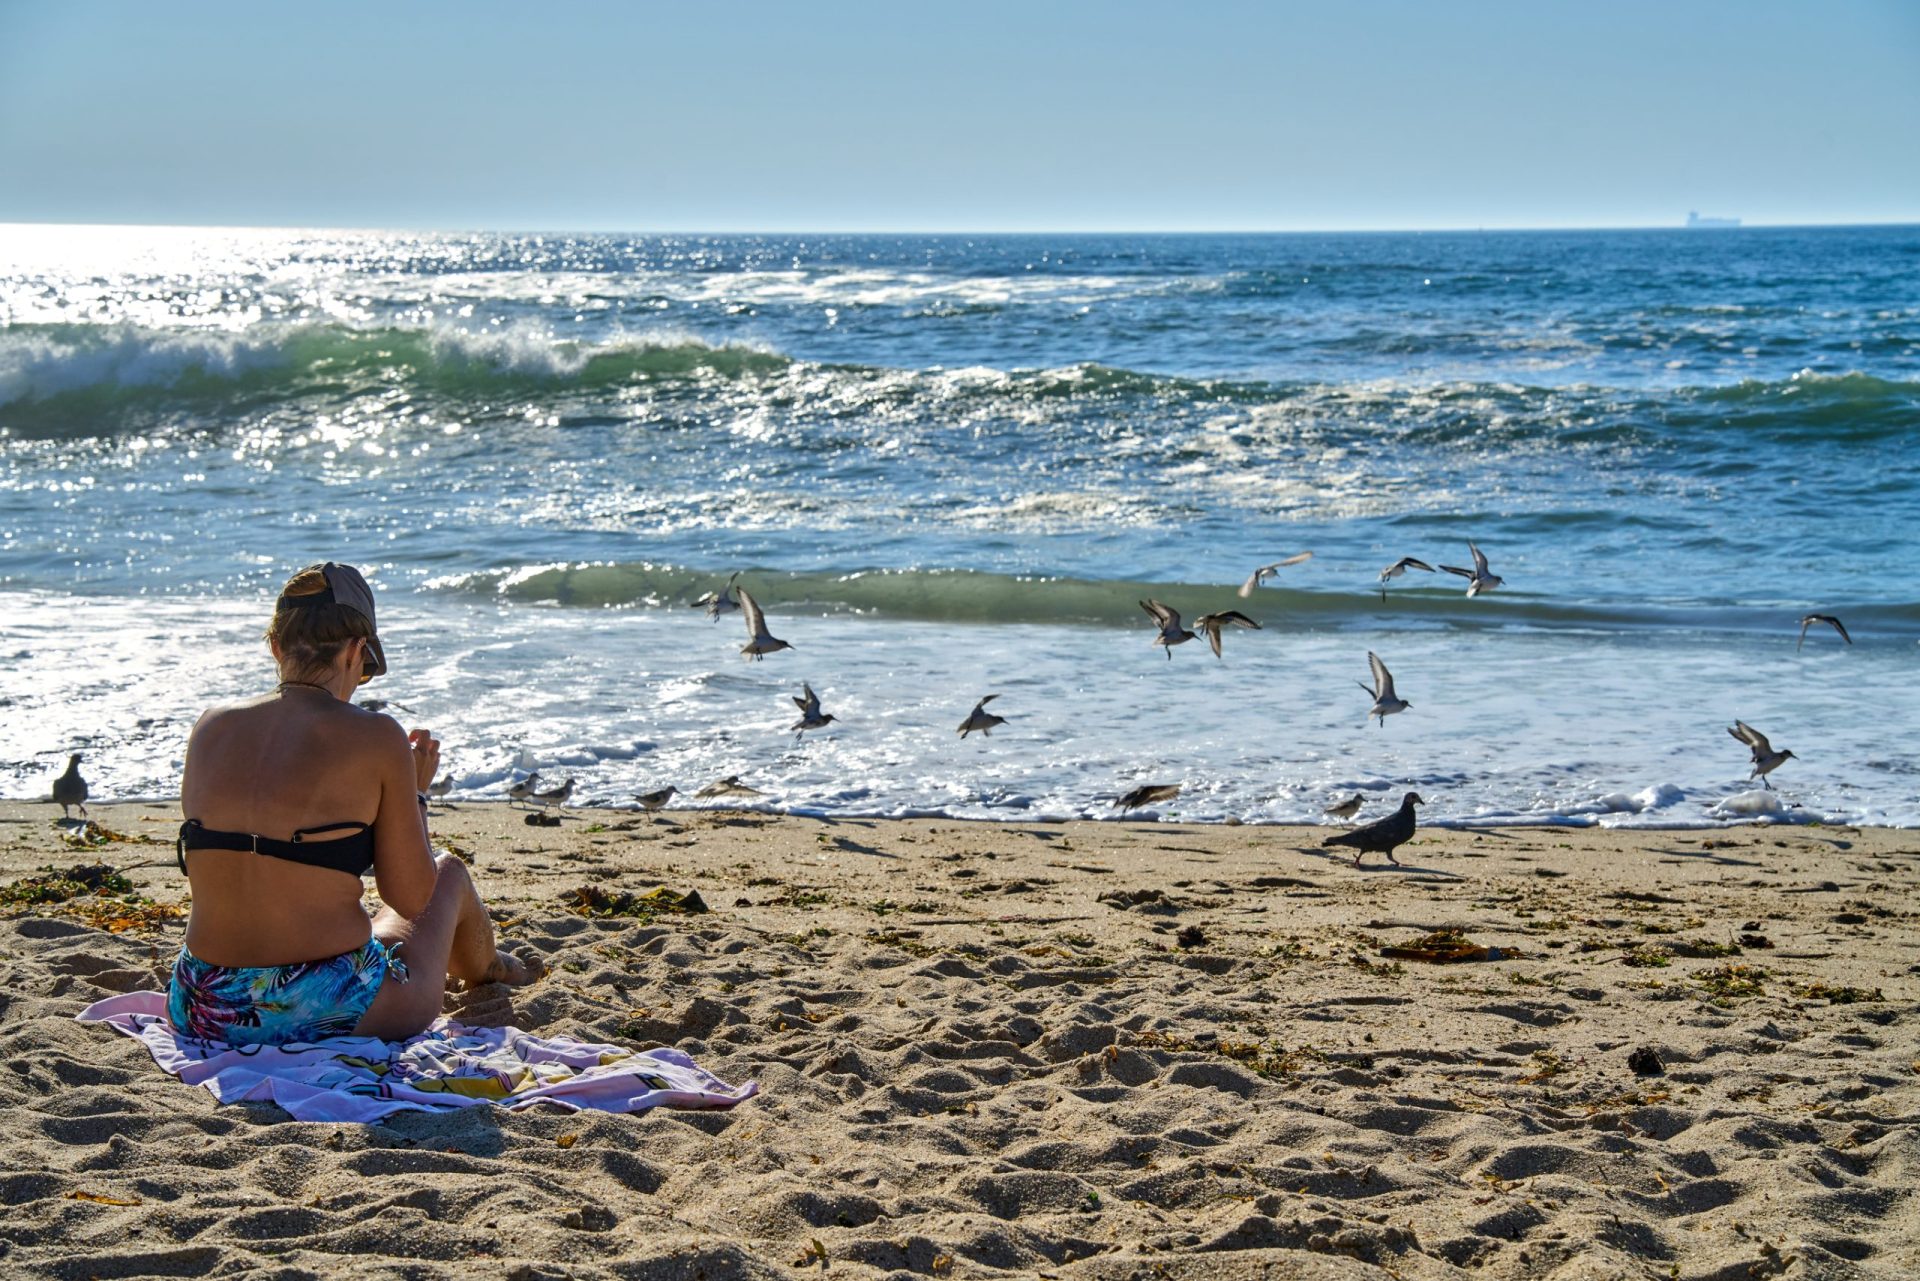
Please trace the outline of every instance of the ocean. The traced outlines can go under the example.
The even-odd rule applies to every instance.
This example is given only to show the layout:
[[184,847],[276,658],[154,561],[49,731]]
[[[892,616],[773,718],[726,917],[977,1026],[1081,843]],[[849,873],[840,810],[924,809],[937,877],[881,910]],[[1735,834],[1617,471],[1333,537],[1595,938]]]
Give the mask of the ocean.
[[[1151,815],[1193,821],[1306,821],[1357,790],[1375,815],[1418,789],[1427,821],[1699,825],[1768,820],[1920,825],[1917,528],[1920,524],[1920,227],[1412,234],[892,236],[536,235],[9,227],[0,245],[0,794],[36,798],[78,749],[97,796],[171,796],[198,710],[272,685],[261,631],[283,578],[317,559],[359,563],[375,582],[392,674],[365,691],[442,736],[455,799],[493,797],[528,769],[594,803],[739,774],[767,809],[838,816],[924,814],[1031,820],[1113,815],[1112,797],[1143,782],[1184,785]],[[711,624],[690,602],[738,573],[792,649],[749,664],[738,614]],[[1164,653],[1139,602],[1151,596],[1193,615],[1239,607],[1263,625]],[[1446,573],[1376,580],[1400,556],[1466,566],[1472,539],[1506,584],[1474,600]],[[1796,753],[1761,791],[1728,729],[1738,717]],[[1410,711],[1368,724],[1368,651],[1387,662]],[[789,729],[803,681],[838,721],[798,742]],[[962,741],[955,727],[986,693],[1006,726]],[[1311,550],[1244,601],[1236,590],[1254,566]],[[1795,643],[1808,611],[1841,616],[1854,644],[1821,627]]]

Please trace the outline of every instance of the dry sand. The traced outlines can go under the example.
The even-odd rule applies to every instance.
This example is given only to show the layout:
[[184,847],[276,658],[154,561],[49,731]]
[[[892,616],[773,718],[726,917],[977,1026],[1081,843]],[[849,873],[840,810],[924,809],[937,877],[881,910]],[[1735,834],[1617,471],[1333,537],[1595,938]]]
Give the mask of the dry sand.
[[[182,927],[89,900],[5,912],[0,924],[0,1273],[8,1277],[175,1275],[310,1277],[848,1277],[1693,1278],[1920,1276],[1918,1030],[1920,833],[1764,827],[1733,832],[1427,831],[1402,852],[1406,868],[1354,867],[1317,849],[1322,830],[1220,826],[833,821],[721,813],[570,813],[562,829],[533,829],[499,805],[436,812],[435,833],[470,854],[510,943],[544,953],[553,975],[506,1006],[497,989],[472,994],[466,1018],[686,1049],[728,1080],[759,1077],[766,1093],[729,1113],[405,1115],[375,1127],[290,1123],[272,1106],[225,1107],[159,1073],[137,1043],[71,1017],[99,995],[162,984]],[[130,874],[160,904],[179,904],[185,888],[159,843],[68,849],[48,806],[0,806],[0,884],[52,863],[160,861]],[[587,920],[562,901],[588,883],[616,890],[699,890],[710,915]],[[1383,957],[1381,947],[1451,925],[1514,956],[1445,966]],[[109,830],[169,841],[171,806],[95,807]],[[1663,1075],[1637,1075],[1627,1060],[1644,1047],[1664,1061]]]

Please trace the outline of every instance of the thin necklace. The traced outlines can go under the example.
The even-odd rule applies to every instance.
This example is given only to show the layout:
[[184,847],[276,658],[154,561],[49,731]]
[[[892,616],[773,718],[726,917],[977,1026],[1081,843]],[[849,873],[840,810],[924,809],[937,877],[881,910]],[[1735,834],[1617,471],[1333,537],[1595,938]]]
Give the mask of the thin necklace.
[[302,687],[314,689],[332,695],[333,691],[327,687],[316,683],[296,680],[283,680],[276,685],[276,692],[284,692],[290,687]]

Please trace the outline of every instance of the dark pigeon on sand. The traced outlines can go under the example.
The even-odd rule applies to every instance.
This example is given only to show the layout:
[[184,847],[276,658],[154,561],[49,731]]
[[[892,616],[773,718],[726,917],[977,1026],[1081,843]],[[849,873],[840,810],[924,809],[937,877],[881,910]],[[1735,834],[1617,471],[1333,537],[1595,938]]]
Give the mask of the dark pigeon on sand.
[[1358,866],[1363,856],[1368,852],[1383,853],[1392,864],[1399,865],[1393,854],[1394,850],[1411,839],[1416,830],[1415,806],[1426,803],[1418,793],[1409,792],[1404,795],[1398,811],[1375,822],[1326,838],[1322,846],[1344,846],[1356,849],[1354,864]]
[[80,754],[76,753],[70,756],[66,771],[52,784],[51,801],[63,806],[63,817],[70,817],[70,809],[77,806],[83,818],[87,816],[85,802],[89,794],[88,785],[79,770]]

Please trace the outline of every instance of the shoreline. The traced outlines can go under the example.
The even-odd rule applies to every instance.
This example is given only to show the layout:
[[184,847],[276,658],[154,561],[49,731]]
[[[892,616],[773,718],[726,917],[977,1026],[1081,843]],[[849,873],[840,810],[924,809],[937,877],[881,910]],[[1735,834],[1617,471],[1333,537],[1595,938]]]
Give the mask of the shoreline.
[[[1097,816],[1034,814],[1025,817],[958,815],[929,810],[906,813],[833,812],[812,806],[730,805],[723,803],[680,805],[681,800],[657,813],[662,819],[698,815],[737,815],[820,823],[934,823],[975,824],[988,827],[1034,825],[1146,826],[1201,831],[1242,829],[1269,832],[1332,834],[1391,813],[1398,788],[1369,795],[1372,806],[1356,820],[1316,823],[1229,817],[1217,819],[1163,819],[1151,806],[1134,813]],[[1592,832],[1650,836],[1770,830],[1813,830],[1837,833],[1920,834],[1920,826],[1829,821],[1808,810],[1806,818],[1767,812],[1702,821],[1610,825],[1599,821],[1613,811],[1589,815],[1495,816],[1472,818],[1420,819],[1419,832]],[[652,813],[640,806],[585,803],[556,811],[563,823],[645,819]],[[497,809],[521,815],[536,811],[502,796],[434,801],[431,816]],[[159,794],[90,801],[92,809],[171,808],[178,813],[179,796]],[[16,821],[54,804],[45,799],[0,798],[0,822]]]
[[[113,862],[156,910],[82,912],[85,902],[1,910],[0,1121],[11,1222],[0,1226],[0,1259],[12,1275],[277,1268],[280,1274],[565,1277],[806,1275],[824,1262],[835,1276],[1464,1278],[1796,1275],[1866,1279],[1920,1272],[1920,1220],[1907,1176],[1919,1164],[1920,834],[1777,824],[1695,831],[1550,827],[1423,828],[1392,865],[1319,848],[1331,828],[1106,821],[814,818],[736,810],[569,810],[560,828],[528,827],[503,801],[434,808],[435,841],[469,857],[508,946],[540,952],[550,975],[530,990],[450,998],[456,1017],[634,1044],[679,1046],[727,1080],[759,1079],[764,1093],[729,1113],[401,1115],[380,1126],[294,1125],[272,1106],[224,1107],[161,1074],[138,1045],[71,1019],[91,999],[159,984],[180,937],[184,881],[172,866],[173,801],[93,806],[96,822],[131,840],[75,849],[46,804],[0,803],[0,887],[49,865]],[[581,916],[567,904],[579,888],[698,891],[707,913]],[[1499,958],[1440,965],[1386,952],[1452,927]],[[1661,1060],[1654,1076],[1628,1066],[1640,1049]]]

